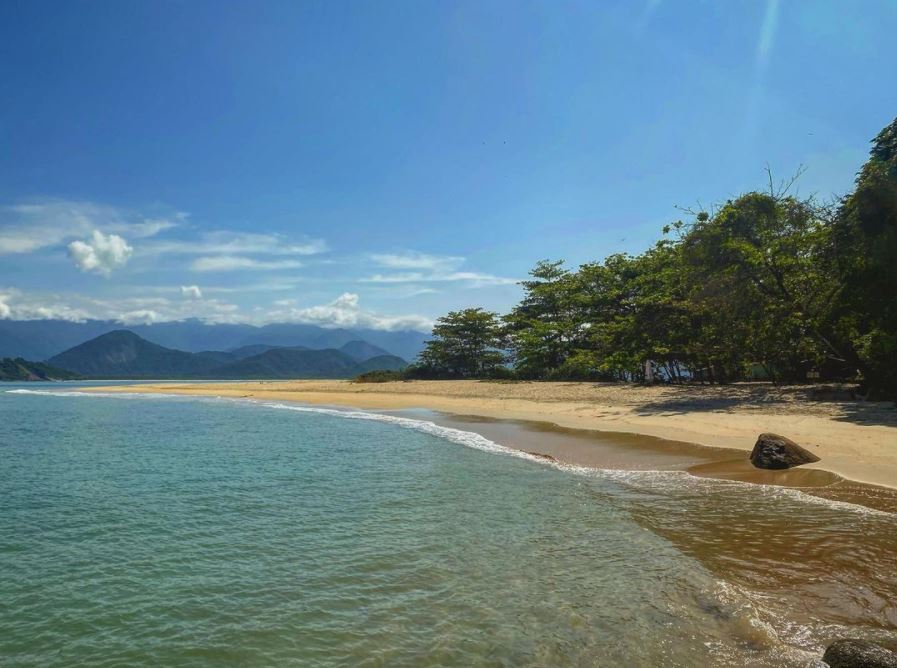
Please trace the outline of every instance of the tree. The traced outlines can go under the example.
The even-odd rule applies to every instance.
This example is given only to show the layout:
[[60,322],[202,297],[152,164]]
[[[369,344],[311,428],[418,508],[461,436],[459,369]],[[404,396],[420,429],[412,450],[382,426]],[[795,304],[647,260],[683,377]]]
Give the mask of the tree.
[[419,372],[423,375],[460,378],[489,376],[505,363],[505,357],[500,324],[496,314],[479,308],[470,308],[459,311],[453,311],[438,319],[433,331],[433,339],[429,340],[420,355]]
[[832,318],[842,335],[850,340],[857,353],[866,384],[873,395],[884,395],[897,399],[897,246],[897,118],[877,135],[873,141],[869,159],[858,175],[854,192],[842,200],[833,227],[833,255],[841,288],[833,307]]
[[548,371],[561,367],[570,354],[578,333],[575,313],[575,291],[571,273],[563,267],[563,260],[554,261],[542,260],[529,272],[533,280],[521,281],[526,296],[504,319],[517,370],[521,375],[538,378],[545,377]]
[[729,201],[713,216],[699,216],[682,238],[682,250],[692,288],[690,298],[703,314],[703,325],[718,346],[708,354],[727,376],[740,375],[746,363],[757,362],[783,370],[796,378],[806,364],[817,364],[827,357],[845,363],[855,363],[850,346],[839,338],[828,322],[827,312],[839,286],[826,259],[831,232],[827,210],[811,200],[800,200],[771,188],[768,193],[751,192]]
[[836,207],[788,194],[794,180],[763,192],[749,192],[727,202],[714,212],[695,212],[691,223],[677,222],[663,230],[674,233],[640,255],[616,254],[569,271],[562,261],[539,261],[522,284],[525,296],[503,319],[506,346],[494,314],[477,309],[454,312],[441,319],[421,359],[428,368],[455,378],[493,373],[503,362],[502,348],[511,349],[517,373],[523,378],[642,380],[649,359],[667,380],[699,379],[717,383],[752,377],[760,366],[775,380],[803,380],[810,369],[820,367],[829,378],[861,378],[872,396],[897,396],[897,118],[874,139],[870,157],[857,177],[855,190]]

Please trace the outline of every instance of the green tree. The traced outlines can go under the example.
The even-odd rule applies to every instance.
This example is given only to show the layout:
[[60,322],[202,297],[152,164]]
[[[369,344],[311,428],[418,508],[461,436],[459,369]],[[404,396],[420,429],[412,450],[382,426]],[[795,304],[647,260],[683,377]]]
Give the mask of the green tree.
[[677,222],[663,231],[674,233],[640,255],[616,254],[569,271],[562,261],[539,261],[522,284],[525,296],[503,319],[506,346],[495,315],[478,309],[454,312],[441,319],[421,360],[434,373],[457,377],[484,375],[495,371],[503,362],[502,348],[511,350],[518,375],[532,378],[609,379],[640,380],[649,359],[671,380],[697,378],[717,383],[749,377],[761,365],[773,379],[802,380],[812,366],[823,365],[826,373],[844,378],[860,374],[873,396],[897,396],[897,118],[874,139],[870,158],[858,176],[855,189],[837,208],[787,194],[791,184],[761,192],[749,192],[725,203],[715,213],[697,212],[690,223]]
[[496,314],[479,308],[470,308],[458,311],[453,311],[438,319],[433,330],[433,336],[419,356],[418,372],[424,375],[459,378],[472,377],[484,377],[494,374],[505,362],[501,327]]
[[797,377],[804,365],[818,363],[827,357],[844,362],[850,361],[850,348],[829,325],[827,314],[839,286],[826,259],[831,234],[828,211],[811,200],[801,200],[771,190],[767,193],[752,192],[728,202],[713,216],[699,215],[681,239],[683,257],[691,290],[689,297],[699,316],[705,357],[725,378],[739,376],[748,362],[761,362]]
[[520,282],[526,293],[522,301],[504,319],[517,370],[523,376],[540,378],[563,365],[570,354],[578,334],[578,323],[575,317],[575,293],[572,274],[563,267],[563,260],[554,261],[542,260],[529,272],[532,279]]
[[832,310],[832,317],[841,335],[850,340],[857,353],[866,382],[872,394],[897,398],[897,282],[897,118],[877,135],[873,141],[869,159],[858,175],[854,192],[841,202],[833,227],[833,256],[841,287]]

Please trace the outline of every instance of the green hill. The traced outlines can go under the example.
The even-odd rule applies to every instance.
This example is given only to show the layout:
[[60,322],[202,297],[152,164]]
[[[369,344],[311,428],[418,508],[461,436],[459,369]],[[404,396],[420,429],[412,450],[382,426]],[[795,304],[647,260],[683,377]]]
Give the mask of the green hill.
[[[51,358],[48,362],[52,365],[69,369],[88,377],[99,378],[213,378],[228,379],[299,378],[349,378],[371,370],[399,370],[406,366],[406,362],[397,356],[381,354],[359,362],[346,352],[335,349],[313,350],[300,347],[270,348],[264,345],[246,347],[228,352],[210,351],[192,353],[166,348],[149,342],[128,330],[117,330],[92,339]],[[356,353],[377,352],[379,348],[361,341],[355,341],[353,348]],[[254,348],[262,352],[247,356]]]
[[390,371],[400,371],[406,368],[409,364],[402,358],[392,355],[380,355],[366,360],[362,362],[358,365],[362,373],[381,370]]
[[90,340],[49,359],[48,364],[70,369],[86,376],[104,378],[177,378],[198,377],[221,364],[220,358],[169,349],[149,342],[127,330],[116,330]]
[[33,362],[20,358],[2,358],[0,362],[0,381],[41,381],[72,380],[82,378],[79,374],[38,362]]
[[355,340],[347,342],[338,349],[347,354],[358,362],[363,362],[370,359],[382,356],[390,356],[395,357],[389,351],[363,340]]
[[315,350],[288,348],[274,348],[258,355],[219,367],[213,371],[210,377],[219,378],[341,378],[354,376],[360,367],[357,362],[347,354],[335,349]]

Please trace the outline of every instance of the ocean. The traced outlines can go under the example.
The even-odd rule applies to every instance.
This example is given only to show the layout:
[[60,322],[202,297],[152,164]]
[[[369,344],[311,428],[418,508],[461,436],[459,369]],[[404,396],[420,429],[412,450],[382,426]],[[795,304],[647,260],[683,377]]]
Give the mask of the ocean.
[[507,449],[478,434],[437,424],[419,412],[391,415],[255,401],[160,395],[87,395],[74,384],[26,384],[0,387],[0,666],[811,666],[829,641],[841,637],[894,638],[897,630],[897,515],[856,505],[816,498],[796,490],[699,478],[677,471],[611,471],[559,466]]

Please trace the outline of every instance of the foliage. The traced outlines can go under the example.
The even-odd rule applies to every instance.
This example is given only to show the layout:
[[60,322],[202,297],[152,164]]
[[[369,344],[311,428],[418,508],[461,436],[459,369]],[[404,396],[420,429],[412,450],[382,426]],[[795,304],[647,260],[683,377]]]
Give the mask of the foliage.
[[841,202],[833,228],[834,254],[841,289],[834,307],[833,320],[843,337],[849,338],[856,351],[868,386],[873,393],[893,398],[897,397],[897,295],[897,118],[874,139],[869,160],[858,175],[854,192]]
[[355,377],[352,382],[361,383],[377,383],[394,382],[404,380],[405,376],[403,371],[389,370],[376,370],[363,373]]
[[39,362],[31,362],[19,357],[20,358],[0,358],[0,381],[23,381],[46,380],[73,380],[82,378],[78,374]]
[[745,194],[726,202],[714,211],[687,211],[689,218],[664,228],[665,238],[638,256],[618,254],[568,270],[561,260],[540,260],[522,284],[524,297],[502,320],[503,328],[496,327],[495,315],[476,309],[453,312],[441,319],[415,373],[437,377],[485,377],[501,365],[501,347],[506,346],[518,378],[644,381],[647,367],[666,382],[697,380],[717,383],[758,376],[795,382],[813,376],[862,379],[872,396],[897,396],[897,119],[874,139],[870,159],[858,175],[855,191],[835,206],[789,194],[795,180]]
[[487,377],[505,362],[501,329],[495,314],[476,307],[452,312],[438,319],[433,331],[433,336],[419,356],[419,363],[409,372],[420,377],[450,377],[454,378],[477,377]]

